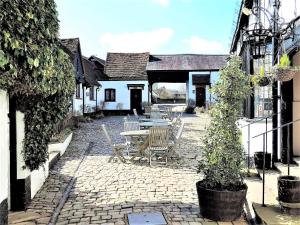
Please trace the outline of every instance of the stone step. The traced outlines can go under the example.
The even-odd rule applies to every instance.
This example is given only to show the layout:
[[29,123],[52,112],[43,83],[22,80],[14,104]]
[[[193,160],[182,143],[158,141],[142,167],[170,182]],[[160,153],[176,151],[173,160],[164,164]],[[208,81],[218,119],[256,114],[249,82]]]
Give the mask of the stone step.
[[277,205],[266,205],[264,208],[262,205],[253,203],[255,204],[252,205],[255,212],[256,218],[259,223],[259,224],[270,225],[287,225],[285,224],[294,225],[299,225],[300,218],[300,214],[299,216],[292,216],[285,213],[281,212],[280,207]]
[[47,220],[46,223],[48,223],[50,218],[45,216],[38,213],[32,212],[18,211],[20,212],[10,212],[8,218],[9,224],[14,224],[18,225],[25,224],[37,224],[34,222],[43,220],[45,223],[45,220]]
[[[290,175],[295,176],[300,176],[300,167],[297,161],[295,161],[297,163],[290,164]],[[288,173],[288,165],[286,164],[282,164],[284,163],[277,162],[276,164],[275,162],[275,167],[280,171],[281,175],[287,175]],[[295,160],[295,158],[293,159]],[[296,160],[298,160],[297,158]]]

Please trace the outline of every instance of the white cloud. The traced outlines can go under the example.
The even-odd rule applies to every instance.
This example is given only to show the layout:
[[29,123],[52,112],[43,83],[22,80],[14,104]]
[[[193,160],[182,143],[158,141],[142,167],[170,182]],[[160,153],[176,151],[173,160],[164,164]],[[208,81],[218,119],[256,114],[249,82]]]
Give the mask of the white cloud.
[[170,2],[170,0],[152,0],[152,1],[161,5],[162,6],[169,6]]
[[183,41],[183,42],[187,47],[191,53],[206,54],[216,54],[227,53],[227,50],[221,42],[216,41],[212,40],[208,40],[197,36],[192,36],[184,40]]
[[163,28],[147,32],[127,32],[123,33],[115,34],[108,32],[103,34],[100,38],[101,50],[107,52],[133,52],[131,53],[138,52],[154,52],[160,49],[164,45],[169,42],[172,37],[174,32],[171,28]]

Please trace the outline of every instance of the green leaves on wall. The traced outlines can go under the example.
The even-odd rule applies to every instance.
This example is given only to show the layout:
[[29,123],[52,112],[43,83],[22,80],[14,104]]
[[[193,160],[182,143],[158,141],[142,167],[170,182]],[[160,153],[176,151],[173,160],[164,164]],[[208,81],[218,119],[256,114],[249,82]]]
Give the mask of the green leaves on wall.
[[61,48],[59,40],[57,36],[59,27],[56,8],[54,0],[34,0],[30,1],[12,0],[0,0],[0,7],[0,88],[7,89],[11,96],[16,96],[18,103],[18,108],[25,113],[25,126],[26,132],[24,143],[24,149],[23,153],[26,166],[32,170],[36,169],[48,159],[47,145],[53,133],[53,128],[60,120],[64,118],[70,107],[70,102],[74,92],[75,86],[75,76],[74,69],[69,57]]

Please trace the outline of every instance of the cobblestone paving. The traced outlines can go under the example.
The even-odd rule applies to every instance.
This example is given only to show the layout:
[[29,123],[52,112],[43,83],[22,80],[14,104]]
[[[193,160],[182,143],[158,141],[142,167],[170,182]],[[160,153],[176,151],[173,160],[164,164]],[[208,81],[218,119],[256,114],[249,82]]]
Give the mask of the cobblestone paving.
[[[76,174],[77,179],[72,189],[68,199],[59,216],[57,224],[95,224],[118,225],[126,224],[126,214],[134,212],[148,212],[159,211],[163,212],[170,224],[177,225],[218,224],[200,217],[195,183],[200,179],[200,175],[196,173],[197,162],[201,157],[201,137],[205,130],[204,126],[205,122],[205,117],[201,114],[189,116],[185,115],[183,119],[186,125],[183,134],[181,147],[177,150],[182,160],[173,160],[166,166],[149,166],[147,162],[129,162],[124,164],[120,162],[107,163],[110,155],[110,148],[101,130],[101,124],[106,124],[113,140],[120,143],[126,141],[119,134],[123,126],[123,117],[119,116],[109,117],[89,123],[82,123],[80,128],[75,131],[73,139],[67,151],[51,172],[44,186],[33,200],[28,210],[45,215],[43,220],[37,224],[47,224],[54,208],[58,203],[82,158],[85,151],[88,147],[89,143],[93,143],[90,149]],[[246,224],[242,219],[233,223],[218,223],[221,224]]]

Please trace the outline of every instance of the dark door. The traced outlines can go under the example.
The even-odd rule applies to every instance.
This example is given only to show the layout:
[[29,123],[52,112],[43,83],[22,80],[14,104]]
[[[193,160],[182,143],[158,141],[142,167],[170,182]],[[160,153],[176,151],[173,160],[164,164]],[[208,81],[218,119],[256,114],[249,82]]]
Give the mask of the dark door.
[[140,115],[142,112],[142,90],[140,89],[131,89],[131,94],[130,98],[131,104],[131,111],[135,108]]
[[206,94],[205,91],[206,90],[205,87],[201,86],[200,87],[196,87],[196,106],[201,107],[205,107]]

